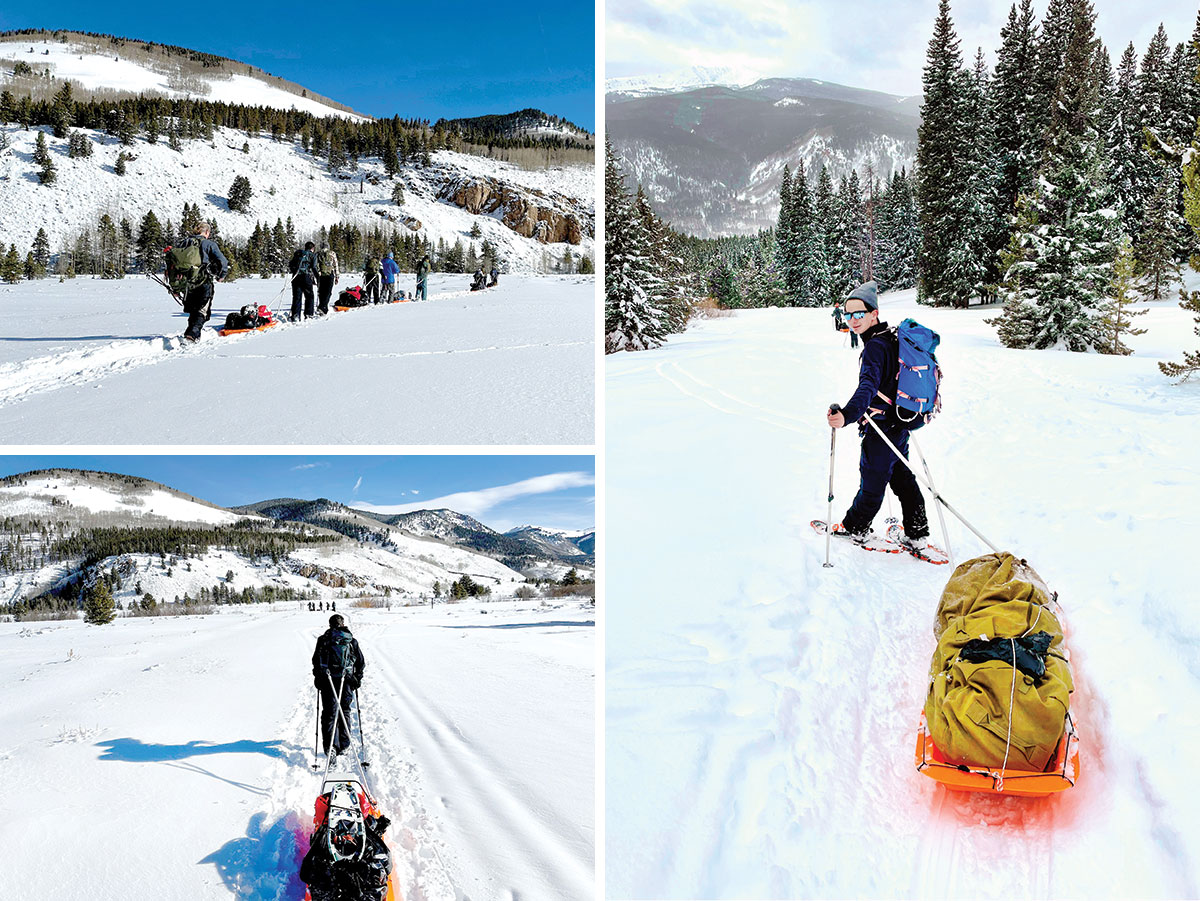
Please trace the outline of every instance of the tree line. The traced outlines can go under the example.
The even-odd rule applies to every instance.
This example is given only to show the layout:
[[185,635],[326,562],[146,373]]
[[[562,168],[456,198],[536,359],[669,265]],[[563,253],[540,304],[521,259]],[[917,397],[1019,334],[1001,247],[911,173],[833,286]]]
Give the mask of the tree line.
[[[1141,57],[1130,43],[1115,66],[1095,31],[1095,13],[1089,0],[1051,0],[1040,24],[1028,0],[1012,5],[992,70],[979,50],[970,66],[963,60],[947,0],[940,1],[923,74],[923,104],[915,168],[879,185],[870,171],[843,179],[835,191],[825,171],[805,173],[802,162],[785,170],[777,225],[755,236],[704,241],[646,227],[607,229],[608,240],[632,240],[637,249],[619,248],[623,280],[606,297],[606,323],[612,350],[656,346],[668,333],[662,287],[654,283],[663,270],[629,261],[665,255],[682,259],[682,272],[667,274],[694,297],[703,292],[728,307],[823,305],[844,295],[846,288],[873,278],[884,288],[916,287],[921,304],[963,308],[976,301],[1002,304],[994,323],[1005,346],[1129,353],[1121,338],[1136,333],[1128,306],[1138,295],[1159,300],[1200,248],[1200,142],[1195,140],[1200,112],[1200,15],[1190,41],[1171,44],[1161,25]],[[1162,368],[1175,376],[1200,369],[1200,353]],[[623,185],[606,175],[606,203],[622,210]],[[1200,300],[1186,296],[1182,305],[1200,315]]]

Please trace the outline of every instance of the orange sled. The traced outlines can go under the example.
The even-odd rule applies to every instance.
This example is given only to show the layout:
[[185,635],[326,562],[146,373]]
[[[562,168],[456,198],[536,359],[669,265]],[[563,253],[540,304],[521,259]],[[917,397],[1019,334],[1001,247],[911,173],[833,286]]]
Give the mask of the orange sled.
[[996,769],[948,762],[934,742],[928,728],[923,709],[920,716],[915,753],[916,766],[919,771],[945,786],[948,790],[1030,797],[1043,797],[1063,791],[1073,786],[1079,775],[1079,741],[1073,720],[1068,712],[1064,733],[1044,771],[1038,772],[1010,769]]
[[253,329],[218,329],[219,336],[226,336],[247,333],[257,331],[261,331],[273,327],[277,324],[277,320],[272,320]]

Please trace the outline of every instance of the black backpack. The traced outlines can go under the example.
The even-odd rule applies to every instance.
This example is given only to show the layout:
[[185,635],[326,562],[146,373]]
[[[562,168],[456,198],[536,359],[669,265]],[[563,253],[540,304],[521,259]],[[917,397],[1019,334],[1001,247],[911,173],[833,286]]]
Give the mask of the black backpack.
[[352,676],[357,668],[358,660],[353,637],[349,632],[339,629],[330,631],[330,638],[326,648],[324,663],[335,682],[343,676]]

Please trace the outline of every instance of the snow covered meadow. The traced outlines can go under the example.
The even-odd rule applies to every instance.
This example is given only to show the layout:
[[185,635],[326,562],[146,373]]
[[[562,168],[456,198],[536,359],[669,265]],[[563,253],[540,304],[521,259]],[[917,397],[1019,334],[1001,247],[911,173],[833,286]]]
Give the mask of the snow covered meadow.
[[[213,616],[125,619],[98,628],[79,621],[0,625],[0,675],[7,692],[0,718],[0,764],[25,787],[0,800],[0,837],[6,869],[22,876],[0,883],[0,899],[52,897],[82,892],[97,901],[150,901],[236,898],[245,901],[299,901],[305,892],[295,873],[306,849],[320,776],[309,768],[315,731],[309,657],[327,617],[293,604],[228,608]],[[586,602],[496,603],[345,611],[368,663],[361,695],[363,728],[376,800],[393,821],[389,834],[403,898],[436,901],[499,899],[592,899],[594,892],[594,611]]]
[[[1194,809],[1200,778],[1190,761],[1200,737],[1200,627],[1191,557],[1200,522],[1200,383],[1174,384],[1155,365],[1197,347],[1193,318],[1173,300],[1147,304],[1130,358],[1004,349],[985,320],[999,310],[940,311],[918,306],[911,291],[881,296],[881,317],[894,325],[908,315],[940,332],[944,409],[917,437],[941,494],[997,546],[1025,558],[1061,596],[1076,684],[1072,707],[1083,741],[1079,784],[1060,797],[1040,800],[951,794],[914,769],[916,724],[926,693],[935,606],[951,569],[835,543],[831,569],[823,568],[826,546],[807,524],[826,515],[830,434],[824,410],[848,399],[857,381],[857,358],[824,309],[754,310],[700,323],[659,350],[607,357],[606,874],[607,897],[724,898],[1175,898],[1200,896],[1200,818]],[[840,519],[857,489],[858,439],[851,427],[837,433],[834,520]],[[955,563],[988,550],[946,513]],[[933,540],[944,543],[932,508]]]
[[[161,287],[145,278],[45,280],[0,286],[0,432],[9,443],[48,444],[588,444],[593,441],[595,397],[595,284],[593,276],[502,277],[497,287],[473,294],[467,289],[469,276],[434,274],[429,278],[429,301],[372,307],[256,333],[220,338],[215,332],[228,313],[248,303],[265,303],[286,316],[291,298],[284,279],[247,278],[217,286],[212,319],[199,346],[179,347],[187,317]],[[413,290],[413,276],[401,274],[400,288]],[[344,275],[337,290],[362,280]]]

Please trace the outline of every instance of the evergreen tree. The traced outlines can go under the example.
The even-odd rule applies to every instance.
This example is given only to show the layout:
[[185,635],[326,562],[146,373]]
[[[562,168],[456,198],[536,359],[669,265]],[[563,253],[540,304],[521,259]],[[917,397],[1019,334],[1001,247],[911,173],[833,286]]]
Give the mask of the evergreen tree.
[[1146,309],[1135,311],[1128,308],[1138,299],[1133,296],[1134,274],[1134,264],[1132,244],[1128,236],[1122,235],[1113,266],[1113,276],[1109,292],[1110,297],[1101,307],[1101,328],[1102,338],[1097,344],[1097,350],[1107,354],[1128,355],[1133,351],[1120,340],[1125,335],[1136,335],[1145,333],[1145,329],[1133,328],[1132,317],[1146,313]]
[[1141,238],[1134,254],[1142,286],[1152,300],[1160,300],[1169,284],[1179,278],[1179,267],[1174,258],[1174,254],[1179,228],[1176,209],[1177,173],[1170,165],[1159,165],[1153,192],[1149,197],[1142,218]]
[[122,176],[126,174],[127,168],[128,155],[123,151],[119,153],[114,165],[114,173],[119,176]]
[[35,148],[32,158],[33,162],[40,167],[44,167],[52,162],[49,153],[47,145],[45,132],[39,131],[36,139]]
[[53,133],[56,138],[66,138],[73,121],[74,108],[73,91],[69,80],[55,93],[52,103],[53,113],[52,111]]
[[248,177],[239,174],[234,180],[229,190],[228,201],[228,207],[232,211],[245,213],[249,211],[249,204],[253,191]]
[[86,158],[92,155],[93,149],[91,140],[85,135],[78,131],[72,131],[69,136],[68,141],[68,157],[73,159],[76,158]]
[[10,247],[7,253],[0,262],[0,280],[8,282],[15,282],[20,281],[23,275],[23,269],[20,257],[14,244],[10,244]]
[[1020,203],[1018,227],[1006,259],[1009,264],[1001,294],[1006,308],[997,322],[999,338],[1008,347],[1048,348],[1060,344],[1073,351],[1085,351],[1104,342],[1097,313],[1111,282],[1115,224],[1098,135],[1095,130],[1098,100],[1093,70],[1094,15],[1089,0],[1071,0],[1070,32],[1038,187],[1030,198]]
[[1127,234],[1134,236],[1140,235],[1145,202],[1138,190],[1138,181],[1143,165],[1144,147],[1137,94],[1137,54],[1131,42],[1126,48],[1118,65],[1114,90],[1110,99],[1110,111],[1106,117],[1108,124],[1105,140],[1105,153],[1108,163],[1115,204]]
[[605,181],[605,353],[643,350],[659,346],[666,340],[667,328],[662,311],[654,304],[648,285],[654,278],[651,262],[642,243],[636,214],[610,143],[606,142]]
[[101,625],[111,623],[115,617],[115,603],[108,585],[104,580],[100,579],[85,591],[83,605],[85,620],[88,624]]
[[392,201],[398,206],[402,206],[404,203],[404,196],[403,183],[397,182],[393,188],[391,196]]
[[32,252],[36,268],[36,274],[39,279],[46,275],[50,262],[50,254],[48,237],[43,227],[39,227],[32,246]]
[[813,195],[809,188],[802,160],[791,185],[792,234],[795,247],[793,264],[799,274],[797,302],[803,306],[813,307],[825,305],[832,290],[832,277],[825,251],[825,235],[818,222]]
[[136,241],[137,257],[142,271],[149,273],[157,273],[164,260],[163,253],[166,243],[162,227],[153,210],[146,212],[141,221]]

